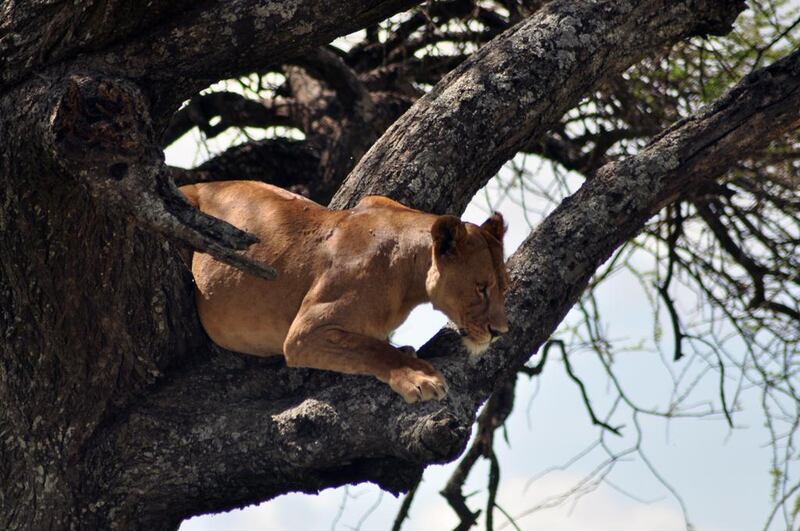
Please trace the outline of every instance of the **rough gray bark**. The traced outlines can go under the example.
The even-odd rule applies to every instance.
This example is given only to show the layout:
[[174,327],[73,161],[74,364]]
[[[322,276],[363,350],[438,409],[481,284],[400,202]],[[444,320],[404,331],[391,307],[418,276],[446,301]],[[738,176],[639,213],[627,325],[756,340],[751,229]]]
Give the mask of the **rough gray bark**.
[[[797,124],[800,72],[798,54],[750,79],[709,111],[667,132],[639,156],[599,170],[598,175],[543,223],[512,259],[511,334],[475,366],[467,365],[455,334],[443,331],[422,350],[447,376],[452,392],[444,403],[407,406],[384,385],[369,378],[284,368],[281,363],[212,350],[194,315],[191,280],[174,247],[150,232],[163,226],[127,203],[141,201],[134,188],[146,193],[169,213],[179,211],[162,188],[170,184],[152,150],[177,101],[208,80],[268,64],[247,39],[225,42],[231,64],[220,53],[191,67],[192,50],[178,51],[173,64],[156,52],[150,65],[143,50],[162,37],[191,46],[197,34],[172,31],[189,20],[168,24],[137,41],[136,27],[123,26],[116,39],[101,31],[73,42],[55,38],[51,60],[17,51],[11,57],[13,83],[0,97],[0,182],[3,192],[0,220],[0,329],[5,339],[0,357],[0,528],[109,528],[170,529],[189,515],[239,506],[295,490],[305,491],[370,480],[395,493],[415,483],[425,465],[454,458],[464,447],[478,406],[503,377],[526,360],[557,326],[597,266],[682,187],[691,187],[719,174],[744,154]],[[517,27],[447,79],[414,113],[417,122],[401,121],[380,140],[354,174],[356,179],[370,168],[386,180],[352,185],[339,203],[369,192],[386,192],[430,209],[456,211],[517,144],[542,133],[558,108],[567,108],[604,75],[620,71],[638,56],[690,34],[721,28],[738,12],[739,3],[703,1],[577,2],[553,2],[546,15]],[[342,32],[390,13],[401,4],[351,2],[336,10],[297,11],[323,23],[297,41],[281,25],[263,38],[297,47],[274,52],[280,57],[324,43],[338,27]],[[503,114],[494,103],[511,92],[486,73],[516,60],[506,53],[515,35],[528,38],[516,51],[539,50],[520,73],[523,88],[543,96]],[[432,126],[450,145],[485,146],[474,158],[452,149],[440,150],[435,158],[413,136],[425,137]],[[187,13],[199,21],[206,6],[213,15],[246,2],[207,3]],[[30,3],[31,10],[8,23],[32,26],[44,4]],[[503,139],[493,144],[463,125],[466,118],[484,120],[484,137]],[[111,56],[131,58],[132,71],[124,73],[120,62],[102,70]],[[386,156],[387,138],[412,150]],[[443,167],[475,171],[474,178],[459,180]],[[418,197],[398,195],[402,185],[415,180]],[[579,23],[558,18],[566,12],[595,19]],[[168,75],[184,76],[188,81],[166,88]],[[584,43],[607,64],[592,62]],[[476,92],[450,93],[453,84]],[[572,71],[585,57],[586,73]],[[442,124],[434,119],[440,111],[450,117]],[[561,77],[551,85],[545,71]],[[25,77],[37,68],[46,75]],[[456,111],[442,105],[444,95]]]
[[34,74],[47,76],[61,73],[59,67],[71,62],[72,66],[101,69],[104,73],[134,80],[149,96],[152,114],[160,130],[180,103],[215,81],[264,69],[398,12],[415,4],[414,0],[354,0],[332,3],[319,0],[271,0],[264,2],[252,0],[207,0],[200,2],[157,2],[145,3],[127,0],[79,2],[39,2],[9,2],[3,5],[0,30],[0,57],[4,58],[0,87],[7,88]]
[[4,148],[0,170],[3,206],[0,218],[0,329],[4,338],[0,360],[0,480],[0,527],[7,529],[57,529],[93,525],[80,512],[89,509],[82,491],[82,453],[98,426],[112,413],[122,410],[131,399],[157,380],[169,366],[202,349],[204,341],[191,306],[191,278],[162,239],[130,224],[128,220],[93,200],[79,180],[57,169],[37,133],[48,120],[48,100],[36,100],[51,87],[43,85],[41,90],[12,98],[6,94],[0,103],[0,140]]

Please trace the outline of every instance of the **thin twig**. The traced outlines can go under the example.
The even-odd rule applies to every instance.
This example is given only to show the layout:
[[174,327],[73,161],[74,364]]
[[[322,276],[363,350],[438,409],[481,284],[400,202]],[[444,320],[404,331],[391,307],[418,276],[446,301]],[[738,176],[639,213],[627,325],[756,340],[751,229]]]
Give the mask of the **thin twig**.
[[403,523],[408,516],[409,511],[415,495],[423,477],[421,475],[418,480],[414,483],[405,496],[396,516],[392,527],[392,531],[400,531]]
[[593,424],[601,427],[621,437],[620,427],[615,428],[600,420],[596,415],[589,399],[584,383],[575,374],[567,355],[563,340],[551,340],[552,343],[557,344],[561,351],[566,371],[571,380],[578,385],[585,405],[590,416]]

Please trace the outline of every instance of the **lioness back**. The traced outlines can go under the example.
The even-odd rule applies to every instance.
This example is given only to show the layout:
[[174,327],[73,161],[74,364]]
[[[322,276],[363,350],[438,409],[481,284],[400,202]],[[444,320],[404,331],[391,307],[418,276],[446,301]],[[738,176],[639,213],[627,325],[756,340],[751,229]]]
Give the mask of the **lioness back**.
[[203,211],[259,236],[260,241],[245,252],[248,256],[274,267],[279,271],[279,279],[269,282],[253,277],[215,260],[207,254],[195,253],[192,268],[197,286],[197,305],[200,318],[209,335],[217,344],[232,350],[259,355],[279,354],[290,325],[316,274],[326,266],[324,243],[341,215],[303,197],[271,185],[250,181],[229,181],[197,184],[180,188],[190,201]]
[[[331,303],[341,308],[346,297],[354,297],[355,283],[360,283],[358,310],[368,317],[359,331],[373,337],[385,339],[388,333],[404,321],[416,301],[406,301],[407,295],[403,282],[406,271],[404,261],[412,259],[399,248],[399,236],[414,229],[415,220],[424,219],[419,237],[429,240],[430,215],[406,207],[387,198],[367,196],[354,210],[332,211],[306,198],[271,185],[252,181],[226,181],[185,186],[180,189],[197,208],[258,236],[260,240],[245,252],[248,256],[274,267],[279,273],[275,281],[261,280],[222,263],[203,253],[195,253],[192,268],[197,287],[197,305],[200,318],[209,336],[218,344],[231,350],[258,355],[280,354],[289,329],[304,299],[315,282],[339,283],[339,300]],[[366,275],[372,275],[375,279],[365,283]]]

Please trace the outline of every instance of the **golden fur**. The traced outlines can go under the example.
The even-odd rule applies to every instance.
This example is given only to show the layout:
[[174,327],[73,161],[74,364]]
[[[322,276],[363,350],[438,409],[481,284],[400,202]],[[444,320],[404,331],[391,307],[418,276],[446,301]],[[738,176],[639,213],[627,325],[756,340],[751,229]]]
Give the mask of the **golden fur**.
[[207,254],[194,253],[192,268],[197,287],[197,307],[202,324],[212,340],[226,349],[262,356],[283,353],[289,366],[325,369],[345,373],[374,375],[410,402],[444,397],[447,386],[441,374],[429,363],[413,356],[413,350],[393,348],[387,339],[417,305],[430,301],[457,325],[471,353],[485,350],[494,337],[508,330],[503,301],[508,282],[503,259],[502,240],[505,230],[501,215],[495,214],[480,227],[451,216],[438,216],[417,211],[381,196],[366,197],[354,209],[334,212],[307,199],[271,185],[248,181],[231,181],[182,186],[181,190],[193,204],[203,211],[257,235],[261,240],[246,251],[249,256],[277,268],[279,277],[274,281],[261,280],[215,260]]

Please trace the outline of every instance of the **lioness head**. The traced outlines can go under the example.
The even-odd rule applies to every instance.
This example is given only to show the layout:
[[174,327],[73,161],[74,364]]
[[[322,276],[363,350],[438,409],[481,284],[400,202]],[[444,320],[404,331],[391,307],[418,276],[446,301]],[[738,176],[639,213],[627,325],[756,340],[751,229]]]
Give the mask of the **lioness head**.
[[447,215],[440,216],[431,229],[433,242],[432,249],[433,261],[427,277],[426,288],[433,306],[447,315],[457,326],[464,344],[473,356],[486,350],[492,341],[509,330],[505,309],[505,296],[508,285],[508,276],[503,257],[503,238],[506,229],[502,216],[496,212],[480,226],[463,222],[456,217]]

